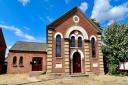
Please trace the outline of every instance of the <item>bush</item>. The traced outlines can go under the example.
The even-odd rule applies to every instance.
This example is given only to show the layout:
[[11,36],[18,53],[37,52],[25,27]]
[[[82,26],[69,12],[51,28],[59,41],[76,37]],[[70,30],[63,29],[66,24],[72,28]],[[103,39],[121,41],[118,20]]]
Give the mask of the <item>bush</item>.
[[116,64],[109,64],[109,74],[111,75],[120,73],[118,71],[118,65]]

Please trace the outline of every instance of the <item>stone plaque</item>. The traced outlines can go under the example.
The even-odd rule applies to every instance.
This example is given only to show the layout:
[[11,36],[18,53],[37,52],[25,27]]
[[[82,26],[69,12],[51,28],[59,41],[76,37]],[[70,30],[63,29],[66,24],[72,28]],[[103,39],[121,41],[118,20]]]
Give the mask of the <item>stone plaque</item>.
[[56,66],[54,67],[58,68],[62,68],[62,64],[56,64]]
[[98,67],[98,63],[93,63],[93,67]]

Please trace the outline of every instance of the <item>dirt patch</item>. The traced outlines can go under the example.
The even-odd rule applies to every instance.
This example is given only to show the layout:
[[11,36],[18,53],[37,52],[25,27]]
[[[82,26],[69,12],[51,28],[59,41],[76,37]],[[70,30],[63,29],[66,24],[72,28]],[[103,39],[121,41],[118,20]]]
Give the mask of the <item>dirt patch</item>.
[[104,75],[100,75],[98,76],[91,76],[91,78],[92,78],[96,81],[106,82],[110,82],[123,81],[128,81],[128,77],[126,76],[116,76]]
[[0,84],[11,84],[9,85],[14,84],[25,82],[27,81],[28,74],[7,74],[3,75],[0,75]]
[[97,76],[95,75],[88,76],[82,77],[78,77],[62,76],[44,75],[32,77],[29,76],[29,74],[7,74],[5,75],[0,75],[0,85],[3,84],[13,85],[17,84],[24,85],[128,85],[128,77],[126,76],[122,77],[118,76],[102,75]]

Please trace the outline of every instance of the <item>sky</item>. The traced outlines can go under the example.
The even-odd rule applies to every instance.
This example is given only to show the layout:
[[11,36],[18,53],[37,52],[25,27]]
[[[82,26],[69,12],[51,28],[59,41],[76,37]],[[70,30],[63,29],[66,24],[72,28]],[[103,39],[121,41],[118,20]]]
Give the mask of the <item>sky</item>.
[[105,28],[106,27],[112,23],[115,22],[119,23],[123,23],[128,24],[128,1],[126,0],[0,0],[0,26],[1,28],[2,26],[5,39],[8,49],[15,44],[16,41],[22,41],[41,42],[46,42],[46,26],[52,22],[57,19],[65,13],[70,10],[74,7],[76,6],[79,7],[80,11],[81,9],[85,15],[90,18],[94,18],[100,23],[101,27]]

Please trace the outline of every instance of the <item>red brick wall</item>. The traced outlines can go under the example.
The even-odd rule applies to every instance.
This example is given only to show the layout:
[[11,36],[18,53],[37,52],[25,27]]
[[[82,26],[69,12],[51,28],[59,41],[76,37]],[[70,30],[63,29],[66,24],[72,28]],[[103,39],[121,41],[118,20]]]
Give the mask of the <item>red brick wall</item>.
[[[80,20],[78,24],[76,25],[82,26],[86,31],[88,35],[88,36],[90,40],[91,35],[95,35],[98,40],[97,35],[97,32],[100,32],[85,18],[86,17],[82,15],[84,14],[82,14],[78,11],[75,13],[73,13],[75,14],[67,18],[67,20],[66,18],[64,22],[62,19],[63,23],[59,24],[61,25],[56,26],[54,31],[53,32],[53,41],[54,39],[53,44],[53,49],[52,47],[53,51],[53,56],[52,54],[53,58],[53,65],[52,72],[62,72],[63,74],[64,70],[64,67],[65,69],[64,64],[64,57],[65,59],[64,55],[65,57],[64,52],[64,48],[63,50],[64,43],[62,42],[62,48],[61,50],[62,54],[61,58],[56,58],[55,53],[56,53],[55,46],[56,43],[54,37],[55,33],[59,32],[62,33],[63,36],[64,37],[66,30],[70,27],[76,24],[74,23],[72,18],[73,18],[74,15],[75,15],[79,16]],[[97,50],[98,46],[98,41],[96,43],[96,50],[97,48],[96,53],[96,58],[94,59],[92,59],[91,52],[91,44],[89,44],[90,52],[91,67],[90,70],[91,68],[91,72],[98,73],[99,73],[99,67],[94,68],[92,67],[92,63],[98,63],[99,65],[98,48]],[[62,63],[63,68],[61,69],[57,69],[56,70],[55,65],[57,62]],[[61,42],[62,41],[64,41],[64,38],[62,38]]]
[[[26,73],[32,71],[32,65],[29,63],[32,62],[32,58],[35,57],[42,57],[43,58],[42,62],[43,60],[42,67],[43,68],[42,71],[46,71],[46,54],[47,56],[46,52],[10,52],[7,59],[7,64],[8,62],[7,67],[7,73]],[[22,55],[23,57],[23,65],[22,68],[19,64],[19,59]],[[16,56],[17,58],[17,63],[15,67],[13,64],[13,57]]]

